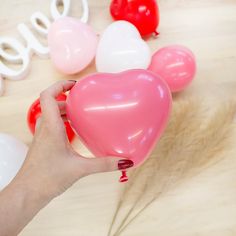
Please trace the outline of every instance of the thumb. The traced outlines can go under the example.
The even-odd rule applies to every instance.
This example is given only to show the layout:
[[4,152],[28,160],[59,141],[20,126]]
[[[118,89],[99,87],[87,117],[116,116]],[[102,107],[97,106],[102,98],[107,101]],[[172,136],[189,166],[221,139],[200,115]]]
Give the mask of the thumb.
[[109,172],[117,170],[124,170],[129,168],[133,166],[134,164],[132,160],[128,159],[121,158],[117,157],[103,157],[99,158],[93,158],[87,159],[86,157],[86,160],[84,164],[84,170],[87,176],[88,175],[95,173],[104,172]]

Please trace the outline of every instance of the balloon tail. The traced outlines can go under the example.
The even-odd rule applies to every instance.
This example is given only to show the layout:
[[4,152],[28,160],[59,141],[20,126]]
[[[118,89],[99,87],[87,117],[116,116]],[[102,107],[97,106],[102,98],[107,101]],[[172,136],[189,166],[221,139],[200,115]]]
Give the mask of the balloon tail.
[[155,30],[153,33],[155,37],[159,36],[160,33]]
[[123,173],[122,174],[119,180],[119,182],[124,183],[122,182],[127,182],[128,180],[128,178],[126,170],[125,170],[121,172]]

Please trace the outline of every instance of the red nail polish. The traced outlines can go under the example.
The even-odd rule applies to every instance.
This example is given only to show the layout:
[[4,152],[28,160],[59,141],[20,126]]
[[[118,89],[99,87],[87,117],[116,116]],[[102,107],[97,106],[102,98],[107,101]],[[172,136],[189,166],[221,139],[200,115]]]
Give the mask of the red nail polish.
[[121,170],[122,170],[132,167],[134,164],[132,160],[125,159],[123,160],[119,160],[118,165],[118,169]]

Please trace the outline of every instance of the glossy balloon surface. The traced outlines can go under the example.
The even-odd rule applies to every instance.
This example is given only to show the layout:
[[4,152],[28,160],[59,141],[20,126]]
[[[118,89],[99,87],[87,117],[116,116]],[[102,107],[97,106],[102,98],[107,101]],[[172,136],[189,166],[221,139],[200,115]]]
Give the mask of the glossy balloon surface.
[[175,46],[170,46],[162,48],[155,53],[152,58],[152,61],[148,69],[162,77],[167,83],[169,87],[172,92],[177,92],[182,90],[186,88],[192,81],[195,75],[196,71],[196,62],[195,57],[191,50],[183,46],[177,45],[173,45]]
[[117,20],[126,20],[130,22],[136,26],[142,36],[146,36],[156,32],[157,29],[159,24],[159,11],[158,6],[156,0],[135,0],[129,1],[131,0],[113,0],[111,3],[110,8],[110,12],[114,19]]
[[67,115],[71,125],[88,148],[97,156],[117,156],[129,158],[134,161],[135,166],[139,165],[147,158],[166,127],[171,110],[172,100],[169,89],[165,82],[156,75],[145,70],[131,70],[117,74],[110,74],[100,73],[88,76],[83,79],[79,80],[69,93],[67,100]]
[[147,43],[143,41],[137,29],[130,23],[126,21],[116,21],[107,27],[102,35],[98,45],[96,57],[96,67],[99,72],[104,72],[113,73],[120,72],[131,69],[147,69],[150,63],[151,59],[151,53]]
[[15,176],[21,167],[25,159],[28,149],[28,147],[23,143],[14,137],[10,135],[2,133],[0,133],[0,190],[10,183],[10,182]]
[[[35,128],[37,119],[41,116],[41,110],[40,101],[38,98],[31,106],[28,111],[27,120],[28,125],[30,130],[32,133],[33,135],[35,132]],[[66,130],[69,141],[72,141],[75,135],[68,121],[65,121],[64,123]],[[67,97],[65,94],[62,94],[58,96],[57,101],[65,101]]]
[[65,74],[74,74],[79,72],[89,65],[95,56],[97,45],[98,39],[96,34],[90,26],[74,18],[68,17],[61,17],[54,22],[51,26],[49,30],[48,38],[48,42],[50,53],[51,59],[56,68],[60,71]]

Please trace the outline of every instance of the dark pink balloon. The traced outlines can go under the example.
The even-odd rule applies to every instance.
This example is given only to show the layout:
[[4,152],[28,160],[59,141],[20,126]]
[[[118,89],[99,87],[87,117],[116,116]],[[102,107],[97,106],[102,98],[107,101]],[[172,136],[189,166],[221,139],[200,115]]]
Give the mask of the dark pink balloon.
[[131,70],[117,74],[112,74],[100,73],[88,76],[77,82],[70,92],[67,99],[67,116],[71,125],[88,148],[97,156],[117,156],[129,158],[133,160],[136,166],[142,163],[148,156],[153,149],[156,143],[165,129],[170,114],[172,102],[171,94],[167,85],[160,77],[146,70]]
[[183,46],[179,46],[175,45],[176,46],[170,46],[162,48],[155,53],[152,58],[151,64],[148,69],[160,76],[166,81],[172,93],[173,92],[177,92],[182,90],[186,88],[192,81],[195,75],[196,71],[196,63],[194,55],[189,49]]

